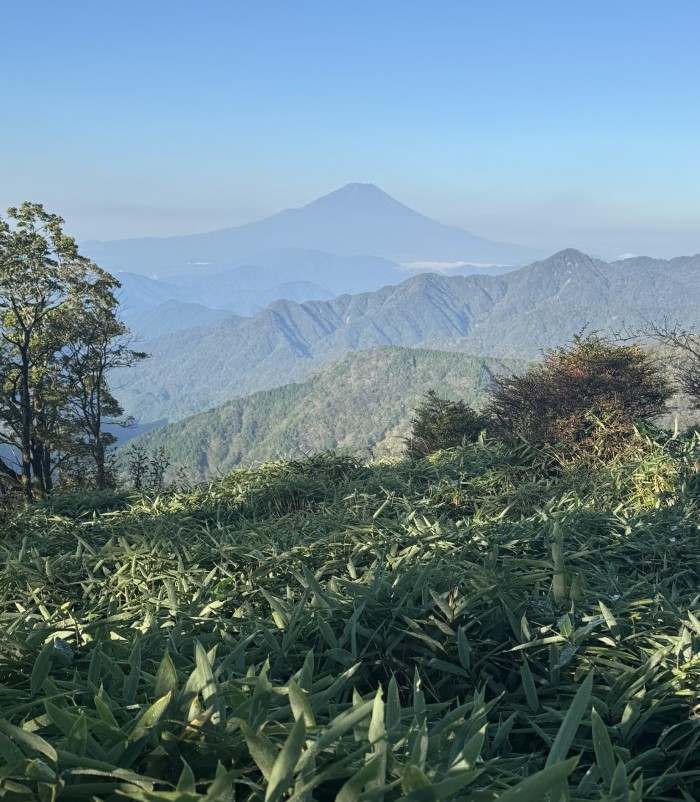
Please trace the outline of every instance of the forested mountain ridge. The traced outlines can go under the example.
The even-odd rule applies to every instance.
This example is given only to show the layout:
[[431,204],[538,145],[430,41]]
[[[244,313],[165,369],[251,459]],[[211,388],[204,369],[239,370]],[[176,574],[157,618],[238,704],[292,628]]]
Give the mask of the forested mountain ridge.
[[175,333],[143,343],[152,357],[115,381],[126,410],[142,422],[165,418],[176,420],[237,397],[302,379],[323,364],[348,352],[383,345],[438,348],[499,357],[534,359],[543,350],[563,343],[586,327],[604,332],[642,325],[662,317],[689,325],[700,323],[700,255],[666,261],[640,257],[607,264],[577,251],[568,250],[504,275],[445,276],[424,273],[374,292],[301,303],[277,301],[252,318],[231,317],[214,324]]
[[152,453],[162,447],[167,454],[173,471],[180,470],[193,481],[220,476],[242,463],[251,464],[331,449],[342,448],[364,460],[399,454],[404,450],[403,438],[409,435],[411,412],[430,388],[442,396],[481,407],[494,373],[518,371],[525,367],[523,362],[470,356],[465,354],[393,347],[380,347],[345,355],[301,382],[259,392],[224,404],[163,428],[152,430],[134,441]]

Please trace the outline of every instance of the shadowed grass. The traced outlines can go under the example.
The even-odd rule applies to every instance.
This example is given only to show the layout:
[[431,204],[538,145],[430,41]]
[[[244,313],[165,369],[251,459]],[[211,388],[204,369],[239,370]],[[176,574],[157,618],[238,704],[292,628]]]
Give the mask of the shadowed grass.
[[0,788],[6,799],[341,800],[691,800],[700,796],[697,719],[700,641],[699,443],[692,439],[661,444],[639,435],[623,459],[592,473],[560,471],[530,449],[483,442],[414,462],[397,461],[366,466],[333,454],[234,472],[223,480],[185,493],[65,496],[22,512],[7,524],[0,548]]

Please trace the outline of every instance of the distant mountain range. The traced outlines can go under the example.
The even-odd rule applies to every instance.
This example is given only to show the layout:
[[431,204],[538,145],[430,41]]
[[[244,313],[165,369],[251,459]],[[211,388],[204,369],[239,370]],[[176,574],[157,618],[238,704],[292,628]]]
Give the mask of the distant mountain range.
[[408,208],[371,184],[351,184],[298,209],[289,209],[264,220],[239,227],[190,236],[84,243],[80,249],[122,282],[120,294],[124,320],[138,337],[153,337],[193,326],[216,322],[229,314],[251,316],[279,298],[295,301],[328,300],[341,294],[366,292],[400,283],[415,273],[438,270],[447,274],[502,273],[539,255],[534,250],[487,240],[455,227],[443,225]]
[[[341,257],[322,252],[288,248],[256,255],[253,262],[234,263],[225,269],[219,264],[197,273],[172,275],[167,280],[155,279],[131,272],[115,273],[122,285],[119,295],[124,320],[138,336],[150,336],[221,319],[223,313],[251,316],[279,298],[300,302],[308,300],[327,300],[341,294],[376,290],[385,285],[399,283],[414,273],[387,260],[371,256]],[[154,320],[172,318],[168,326],[157,332]],[[203,308],[195,312],[190,303]]]
[[279,300],[252,317],[230,316],[213,323],[160,336],[141,345],[153,357],[136,367],[114,377],[114,386],[127,411],[144,423],[166,418],[172,421],[250,393],[301,380],[330,361],[348,352],[386,345],[433,348],[491,356],[524,359],[536,359],[542,349],[561,344],[585,328],[607,332],[664,318],[689,324],[700,324],[700,256],[663,260],[641,257],[608,264],[573,250],[568,250],[504,275],[445,276],[425,273],[372,292],[301,303]]
[[348,185],[297,209],[287,209],[260,221],[208,233],[164,238],[149,238],[83,243],[81,250],[108,271],[130,271],[163,278],[178,273],[209,274],[246,261],[255,266],[256,256],[280,249],[302,249],[349,257],[360,255],[379,257],[398,263],[421,261],[464,262],[508,265],[523,264],[541,255],[535,250],[479,237],[460,228],[442,224],[412,210],[373,185],[356,183]]
[[164,428],[152,430],[135,441],[151,452],[163,447],[171,461],[171,473],[181,471],[193,482],[223,475],[241,463],[251,464],[329,449],[343,449],[364,459],[398,455],[404,451],[403,438],[409,435],[411,413],[427,390],[433,389],[443,397],[461,399],[475,407],[481,407],[494,373],[521,371],[525,363],[420,349],[385,347],[348,354],[326,366],[302,382],[264,391],[232,401]]

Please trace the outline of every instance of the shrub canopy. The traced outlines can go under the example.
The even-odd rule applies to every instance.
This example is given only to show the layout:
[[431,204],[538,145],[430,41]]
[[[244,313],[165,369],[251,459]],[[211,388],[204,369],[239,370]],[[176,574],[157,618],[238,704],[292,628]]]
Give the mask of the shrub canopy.
[[490,400],[485,410],[502,434],[512,434],[534,444],[548,446],[563,445],[576,450],[604,450],[608,456],[620,449],[638,422],[645,422],[667,411],[667,403],[673,392],[669,383],[647,353],[637,344],[617,345],[597,335],[575,338],[573,344],[546,352],[542,362],[522,375],[499,376],[495,378]]

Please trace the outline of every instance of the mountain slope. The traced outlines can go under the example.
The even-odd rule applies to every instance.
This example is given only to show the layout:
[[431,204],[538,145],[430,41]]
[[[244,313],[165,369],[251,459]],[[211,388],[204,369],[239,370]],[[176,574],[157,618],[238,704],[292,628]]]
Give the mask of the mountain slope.
[[498,276],[447,277],[434,274],[420,274],[398,285],[384,287],[378,291],[298,304],[279,300],[252,318],[229,318],[216,324],[160,337],[143,345],[153,358],[114,378],[127,411],[143,422],[163,418],[175,420],[243,395],[302,379],[320,366],[346,353],[382,345],[435,348],[496,356],[535,359],[543,349],[562,344],[585,328],[610,332],[665,317],[688,325],[700,323],[700,255],[667,262],[660,260],[630,260],[610,265],[570,249],[515,272]]
[[401,262],[429,260],[521,264],[537,256],[536,250],[481,238],[457,227],[442,224],[412,210],[371,184],[349,184],[300,208],[288,209],[256,222],[203,234],[165,238],[147,238],[106,242],[86,242],[80,248],[106,270],[128,270],[148,274],[156,273],[193,272],[192,265],[227,262],[275,249],[294,248],[322,251],[342,256],[365,254]]
[[172,461],[171,470],[181,469],[194,481],[222,475],[240,463],[248,464],[334,448],[343,448],[364,458],[379,457],[403,452],[403,438],[409,434],[410,413],[427,390],[433,389],[444,397],[461,398],[471,405],[480,407],[494,372],[519,371],[524,363],[421,349],[385,347],[348,354],[299,383],[275,388],[235,400],[163,428],[151,431],[136,440],[150,451],[163,447]]
[[235,317],[232,312],[220,309],[214,309],[195,303],[190,303],[173,300],[169,300],[148,309],[133,310],[128,307],[121,309],[120,317],[127,326],[137,342],[143,339],[152,339],[164,335],[194,327],[207,326],[223,320]]
[[[199,272],[172,275],[166,280],[125,271],[114,273],[122,285],[118,293],[125,320],[138,336],[152,337],[206,323],[207,313],[202,309],[197,323],[192,323],[193,314],[174,315],[165,321],[163,305],[174,302],[194,304],[210,309],[209,322],[222,319],[222,311],[240,315],[253,315],[278,299],[289,299],[300,303],[309,300],[327,300],[341,294],[375,290],[386,285],[400,283],[413,273],[388,260],[368,256],[342,257],[317,251],[288,248],[268,252],[231,264],[218,263],[200,267]],[[153,310],[157,313],[150,317],[147,313]]]
[[469,296],[477,314],[482,314],[491,301],[470,279],[443,279],[437,276],[420,275],[395,287],[385,287],[375,293],[342,296],[326,302],[293,303],[279,300],[252,318],[229,318],[216,324],[166,335],[145,343],[141,347],[152,355],[151,359],[125,371],[115,371],[114,383],[127,412],[142,421],[164,418],[175,420],[238,396],[300,380],[325,363],[346,353],[379,345],[425,345],[432,337],[449,338],[464,334],[469,328],[471,316],[466,299],[455,293]]

